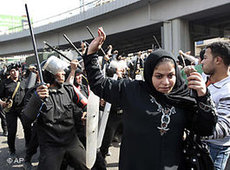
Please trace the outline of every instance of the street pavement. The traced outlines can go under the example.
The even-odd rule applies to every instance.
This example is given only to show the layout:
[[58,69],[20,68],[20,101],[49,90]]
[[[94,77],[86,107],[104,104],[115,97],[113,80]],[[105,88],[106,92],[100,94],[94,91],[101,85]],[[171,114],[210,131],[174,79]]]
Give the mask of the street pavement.
[[[16,139],[16,154],[17,156],[13,158],[10,157],[8,152],[7,137],[3,136],[2,132],[3,132],[1,128],[0,131],[0,170],[22,170],[23,168],[24,159],[25,153],[25,145],[24,141],[23,130],[20,121],[18,121],[18,129]],[[110,147],[111,156],[106,157],[107,165],[107,170],[118,170],[119,150],[119,146],[117,143],[113,143],[113,146]],[[37,154],[33,156],[32,160],[33,170],[34,170],[38,169],[36,168],[38,164],[39,151]],[[73,169],[71,168],[69,168],[69,170]]]

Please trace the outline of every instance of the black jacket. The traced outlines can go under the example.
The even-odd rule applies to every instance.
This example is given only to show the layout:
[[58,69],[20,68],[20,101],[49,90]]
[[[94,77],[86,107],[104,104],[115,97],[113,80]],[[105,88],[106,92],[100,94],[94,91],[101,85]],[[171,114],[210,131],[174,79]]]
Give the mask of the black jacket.
[[63,84],[61,88],[57,89],[49,89],[49,97],[45,99],[45,102],[39,98],[35,92],[23,111],[23,117],[31,122],[37,117],[39,144],[43,144],[47,145],[58,146],[67,145],[71,143],[76,136],[75,120],[76,112],[74,112],[74,105],[76,104],[81,108],[85,109],[86,104],[78,100],[78,97],[74,91],[72,85],[68,84]]
[[[3,99],[3,98],[8,99],[12,98],[13,93],[17,85],[17,82],[16,82],[9,78],[9,79],[4,80],[0,85],[0,98]],[[22,109],[23,105],[23,101],[25,94],[25,80],[21,80],[23,81],[20,81],[20,85],[15,96],[13,100],[13,105],[11,110],[13,111],[14,110]]]
[[[145,82],[141,81],[123,80],[116,81],[108,78],[103,77],[99,69],[97,59],[97,55],[84,56],[84,62],[89,82],[91,89],[94,93],[112,104],[120,105],[124,111],[124,129],[120,152],[119,170],[161,170],[165,169],[169,170],[178,169],[179,165],[184,163],[181,162],[182,148],[182,137],[184,128],[191,126],[191,116],[192,112],[179,107],[175,107],[175,113],[170,116],[169,130],[163,135],[160,134],[159,129],[161,123],[162,113],[157,109],[159,109],[158,105],[154,101],[151,95],[148,93]],[[216,119],[214,107],[210,107],[211,109],[207,111],[201,109],[197,106],[197,110],[193,110],[193,113],[197,111],[199,118],[195,128],[205,135],[211,135],[215,124],[215,119]],[[211,106],[209,94],[196,100],[199,104],[201,102]]]

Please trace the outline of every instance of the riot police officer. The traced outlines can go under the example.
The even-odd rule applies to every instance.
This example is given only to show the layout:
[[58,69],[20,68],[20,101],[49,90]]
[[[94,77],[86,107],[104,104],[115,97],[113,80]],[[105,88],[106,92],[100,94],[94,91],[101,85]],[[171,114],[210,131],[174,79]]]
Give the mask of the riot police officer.
[[[6,117],[8,133],[7,141],[8,143],[10,153],[12,156],[15,155],[16,150],[15,147],[15,141],[17,129],[17,118],[20,118],[21,121],[21,113],[23,106],[23,100],[25,93],[25,80],[21,79],[20,80],[19,69],[19,65],[15,64],[11,64],[8,68],[8,69],[10,73],[10,78],[3,81],[0,85],[0,104],[3,109],[6,113]],[[22,122],[23,128],[24,129],[25,141],[26,145],[27,145],[30,139],[31,133],[31,129],[30,125],[27,125]]]

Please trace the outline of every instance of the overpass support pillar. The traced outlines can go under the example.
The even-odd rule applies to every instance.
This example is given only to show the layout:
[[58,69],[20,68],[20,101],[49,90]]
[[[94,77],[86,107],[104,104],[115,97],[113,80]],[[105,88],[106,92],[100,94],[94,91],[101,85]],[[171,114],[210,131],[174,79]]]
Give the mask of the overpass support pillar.
[[188,21],[180,19],[173,19],[175,20],[165,21],[163,24],[163,26],[161,30],[162,38],[163,42],[162,46],[165,50],[170,51],[171,51],[176,57],[179,53],[180,48],[181,50],[186,51],[191,50],[191,43],[189,31],[189,25]]

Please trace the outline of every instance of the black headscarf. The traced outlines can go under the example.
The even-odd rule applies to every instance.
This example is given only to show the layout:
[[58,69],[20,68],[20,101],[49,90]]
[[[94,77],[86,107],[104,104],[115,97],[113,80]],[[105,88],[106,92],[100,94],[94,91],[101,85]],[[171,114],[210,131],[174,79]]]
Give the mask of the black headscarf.
[[[177,66],[175,57],[173,55],[162,49],[158,49],[158,50],[152,52],[147,58],[144,65],[144,73],[145,83],[150,94],[154,96],[158,102],[162,104],[163,105],[172,105],[182,107],[190,107],[196,103],[194,98],[189,97],[189,90],[187,86],[180,73],[178,66]],[[172,90],[169,94],[164,94],[156,90],[152,83],[152,78],[153,72],[156,66],[161,59],[166,57],[173,60],[175,65],[176,81],[176,82]]]

